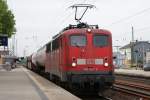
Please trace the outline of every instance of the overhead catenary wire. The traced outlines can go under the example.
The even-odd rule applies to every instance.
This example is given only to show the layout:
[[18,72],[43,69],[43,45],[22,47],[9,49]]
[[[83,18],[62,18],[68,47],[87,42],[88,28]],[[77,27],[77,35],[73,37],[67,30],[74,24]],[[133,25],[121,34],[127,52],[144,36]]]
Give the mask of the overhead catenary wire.
[[[66,2],[62,4],[62,7],[66,9],[63,10],[65,10],[65,14],[64,12],[61,16],[58,16],[57,19],[59,19],[59,21],[56,25],[57,28],[61,26],[63,25],[61,24],[63,24],[71,17],[72,17],[73,12],[69,12],[68,10],[68,6],[69,6],[75,3],[74,0],[72,0],[68,1],[66,4]],[[67,6],[67,7],[66,8],[66,6]],[[62,16],[63,16],[63,17],[62,18]],[[61,18],[62,19],[60,19],[60,18]],[[56,32],[55,31],[55,33],[56,33]]]
[[150,28],[150,26],[145,26],[147,27],[144,27],[136,29],[134,30],[137,32],[145,30],[149,30]]
[[[139,34],[135,36],[139,36],[137,37],[136,38],[137,41],[138,39],[141,40],[142,40],[142,36],[141,38],[142,33],[140,33],[146,30],[149,30],[145,32],[149,33],[150,32],[149,29],[150,31],[150,26],[145,26],[147,27],[138,28],[136,29],[135,27],[134,31]],[[123,38],[118,39],[122,41],[123,40],[124,41],[128,41],[129,39],[125,36],[123,36]],[[126,32],[123,33],[130,33],[130,31]],[[140,38],[141,39],[139,39],[139,38]],[[129,42],[130,42],[130,41],[129,40]]]
[[[134,17],[144,13],[150,10],[150,8],[146,8],[142,10],[131,15],[120,19],[108,25],[108,26],[112,26],[112,25],[120,23],[126,20],[128,20]],[[143,28],[135,29],[135,31],[141,31],[150,29],[150,27],[145,27]],[[97,3],[95,2],[98,0],[83,0],[83,4],[84,3],[88,1],[92,1],[91,4]]]
[[[147,30],[150,30],[150,26],[147,26],[145,27],[135,29],[137,28],[134,29],[135,32],[139,32]],[[126,31],[128,32],[124,32],[126,33],[130,33],[130,31]]]
[[134,17],[144,13],[150,10],[150,8],[145,8],[147,9],[144,9],[141,11],[135,13],[131,15],[118,20],[108,25],[109,26],[113,26],[111,25],[117,24],[130,19]]

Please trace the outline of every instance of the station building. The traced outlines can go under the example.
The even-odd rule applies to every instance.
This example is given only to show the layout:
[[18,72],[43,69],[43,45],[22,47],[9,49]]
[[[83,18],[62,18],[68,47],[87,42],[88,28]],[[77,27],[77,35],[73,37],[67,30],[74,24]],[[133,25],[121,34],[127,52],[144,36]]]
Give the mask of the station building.
[[[150,51],[150,43],[147,41],[137,41],[135,42],[131,42],[128,44],[120,48],[121,53],[125,55],[124,62],[125,65],[130,66],[131,66],[131,57],[133,60],[133,65],[139,64],[137,65],[143,65],[146,61],[146,53]],[[133,52],[134,53],[131,53],[131,49]],[[132,49],[133,47],[133,51]]]

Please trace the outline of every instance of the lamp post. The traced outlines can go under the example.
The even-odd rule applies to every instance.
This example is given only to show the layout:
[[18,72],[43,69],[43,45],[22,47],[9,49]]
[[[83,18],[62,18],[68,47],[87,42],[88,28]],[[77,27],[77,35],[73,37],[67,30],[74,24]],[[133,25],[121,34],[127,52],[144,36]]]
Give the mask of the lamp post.
[[143,53],[142,51],[143,55],[143,65],[144,67],[145,58],[144,60],[145,56],[145,46],[143,44],[142,49]]
[[138,57],[137,59],[138,55],[138,50],[133,51],[136,53],[136,70],[138,66]]

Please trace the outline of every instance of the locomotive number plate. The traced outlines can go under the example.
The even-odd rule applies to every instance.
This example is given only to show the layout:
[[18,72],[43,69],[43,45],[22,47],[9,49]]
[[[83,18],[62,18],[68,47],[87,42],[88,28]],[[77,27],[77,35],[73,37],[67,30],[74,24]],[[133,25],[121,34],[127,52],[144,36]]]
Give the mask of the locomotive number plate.
[[86,64],[95,64],[95,59],[86,59]]
[[86,71],[97,71],[97,68],[93,67],[87,67],[82,70]]

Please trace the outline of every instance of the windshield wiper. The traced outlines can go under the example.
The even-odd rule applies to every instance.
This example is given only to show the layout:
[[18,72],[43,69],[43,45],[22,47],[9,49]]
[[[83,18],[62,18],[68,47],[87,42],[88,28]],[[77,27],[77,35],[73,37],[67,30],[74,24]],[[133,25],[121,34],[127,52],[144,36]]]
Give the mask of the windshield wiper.
[[73,46],[80,47],[78,43],[74,42],[76,43],[72,43],[75,45]]

